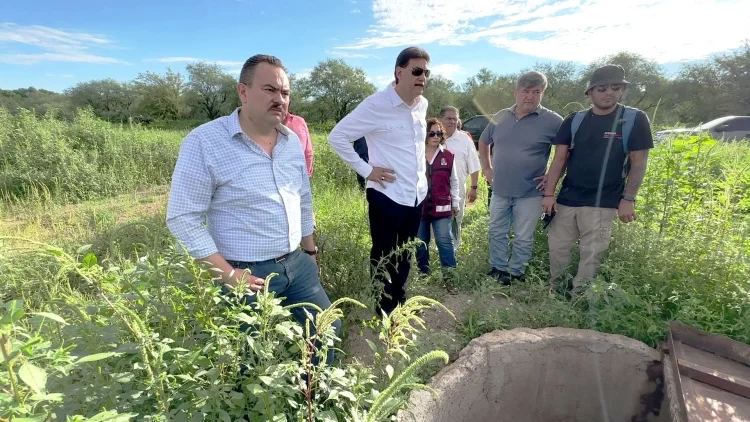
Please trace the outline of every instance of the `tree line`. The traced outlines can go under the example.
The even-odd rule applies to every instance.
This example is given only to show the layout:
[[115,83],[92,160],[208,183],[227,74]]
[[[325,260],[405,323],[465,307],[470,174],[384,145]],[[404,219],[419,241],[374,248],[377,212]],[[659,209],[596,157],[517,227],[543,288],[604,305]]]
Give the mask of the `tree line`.
[[[517,73],[500,75],[485,67],[460,84],[439,75],[431,77],[425,93],[430,103],[428,115],[435,117],[443,106],[453,105],[459,108],[464,119],[477,114],[491,114],[514,103],[513,94],[516,78],[525,71],[534,69],[543,72],[550,82],[542,104],[563,115],[588,106],[583,90],[589,77],[595,68],[605,63],[621,64],[626,69],[626,78],[633,84],[624,101],[647,112],[658,125],[689,124],[693,125],[726,115],[750,115],[750,44],[745,43],[744,47],[735,52],[718,55],[700,62],[683,65],[677,74],[671,78],[656,62],[630,52],[622,52],[602,58],[582,67],[571,62],[554,63],[540,62],[528,69],[520,69]],[[140,74],[132,81],[122,82],[109,78],[79,83],[61,93],[34,89],[0,90],[0,105],[13,112],[21,107],[43,114],[50,110],[57,110],[63,117],[71,118],[77,108],[90,107],[97,116],[112,122],[140,122],[146,124],[161,121],[207,121],[231,112],[239,103],[236,88],[237,78],[213,63],[199,62],[186,65],[185,74],[168,69],[163,75],[148,71]],[[318,63],[308,75],[290,74],[292,93],[290,111],[305,117],[312,127],[328,128],[345,116],[361,101],[377,89],[361,68],[351,66],[340,59],[327,59]]]

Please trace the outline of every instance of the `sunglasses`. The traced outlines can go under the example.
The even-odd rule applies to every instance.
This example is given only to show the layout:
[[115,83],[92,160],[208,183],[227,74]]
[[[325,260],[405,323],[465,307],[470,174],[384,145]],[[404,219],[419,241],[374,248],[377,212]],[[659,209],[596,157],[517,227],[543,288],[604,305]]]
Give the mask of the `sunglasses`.
[[430,77],[430,73],[432,72],[428,69],[424,69],[420,67],[416,67],[412,68],[412,75],[417,77],[422,75],[423,73],[426,77]]
[[611,87],[612,91],[617,92],[619,91],[623,88],[623,84],[610,84],[608,85],[600,85],[596,86],[597,93],[598,92],[602,93],[606,92]]
[[429,132],[428,133],[428,137],[432,137],[437,136],[442,138],[443,136],[443,132],[441,131],[431,131]]

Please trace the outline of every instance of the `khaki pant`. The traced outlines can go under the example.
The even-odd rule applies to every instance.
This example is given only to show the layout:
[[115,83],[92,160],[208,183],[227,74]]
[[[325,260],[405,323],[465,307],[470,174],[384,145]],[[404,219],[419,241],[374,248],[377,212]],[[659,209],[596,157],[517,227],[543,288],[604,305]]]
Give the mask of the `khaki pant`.
[[456,227],[454,225],[455,233],[452,232],[454,245],[454,248],[457,252],[461,243],[461,232],[462,224],[465,210],[465,206],[466,200],[463,196],[459,204],[459,211],[455,217],[456,223]]
[[569,267],[575,242],[580,240],[580,260],[577,273],[573,281],[574,289],[580,286],[582,282],[595,278],[599,267],[602,255],[609,247],[614,220],[617,214],[617,209],[588,207],[570,207],[557,204],[557,213],[549,226],[548,237],[550,264],[550,283],[555,287],[561,274]]

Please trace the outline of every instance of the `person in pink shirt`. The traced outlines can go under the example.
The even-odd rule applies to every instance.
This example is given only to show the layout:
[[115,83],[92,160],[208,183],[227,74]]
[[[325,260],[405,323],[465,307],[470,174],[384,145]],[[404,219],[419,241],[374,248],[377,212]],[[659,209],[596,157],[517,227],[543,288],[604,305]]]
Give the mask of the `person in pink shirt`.
[[309,132],[305,119],[300,116],[289,113],[289,107],[290,101],[287,101],[284,107],[285,118],[282,120],[284,125],[295,133],[299,138],[304,151],[305,160],[307,168],[308,177],[312,177],[313,171],[313,149]]

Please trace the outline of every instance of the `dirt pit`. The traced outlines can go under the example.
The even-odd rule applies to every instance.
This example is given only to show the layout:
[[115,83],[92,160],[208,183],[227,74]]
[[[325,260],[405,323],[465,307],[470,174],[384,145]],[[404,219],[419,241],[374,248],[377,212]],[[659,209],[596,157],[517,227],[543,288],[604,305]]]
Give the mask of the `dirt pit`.
[[457,361],[439,372],[428,384],[439,394],[437,401],[431,392],[420,390],[412,392],[408,405],[398,413],[398,421],[408,422],[559,421],[659,422],[668,420],[667,412],[661,412],[663,378],[659,352],[638,341],[622,336],[605,334],[593,331],[561,328],[533,329],[520,328],[507,331],[495,331],[473,340],[461,352]]

